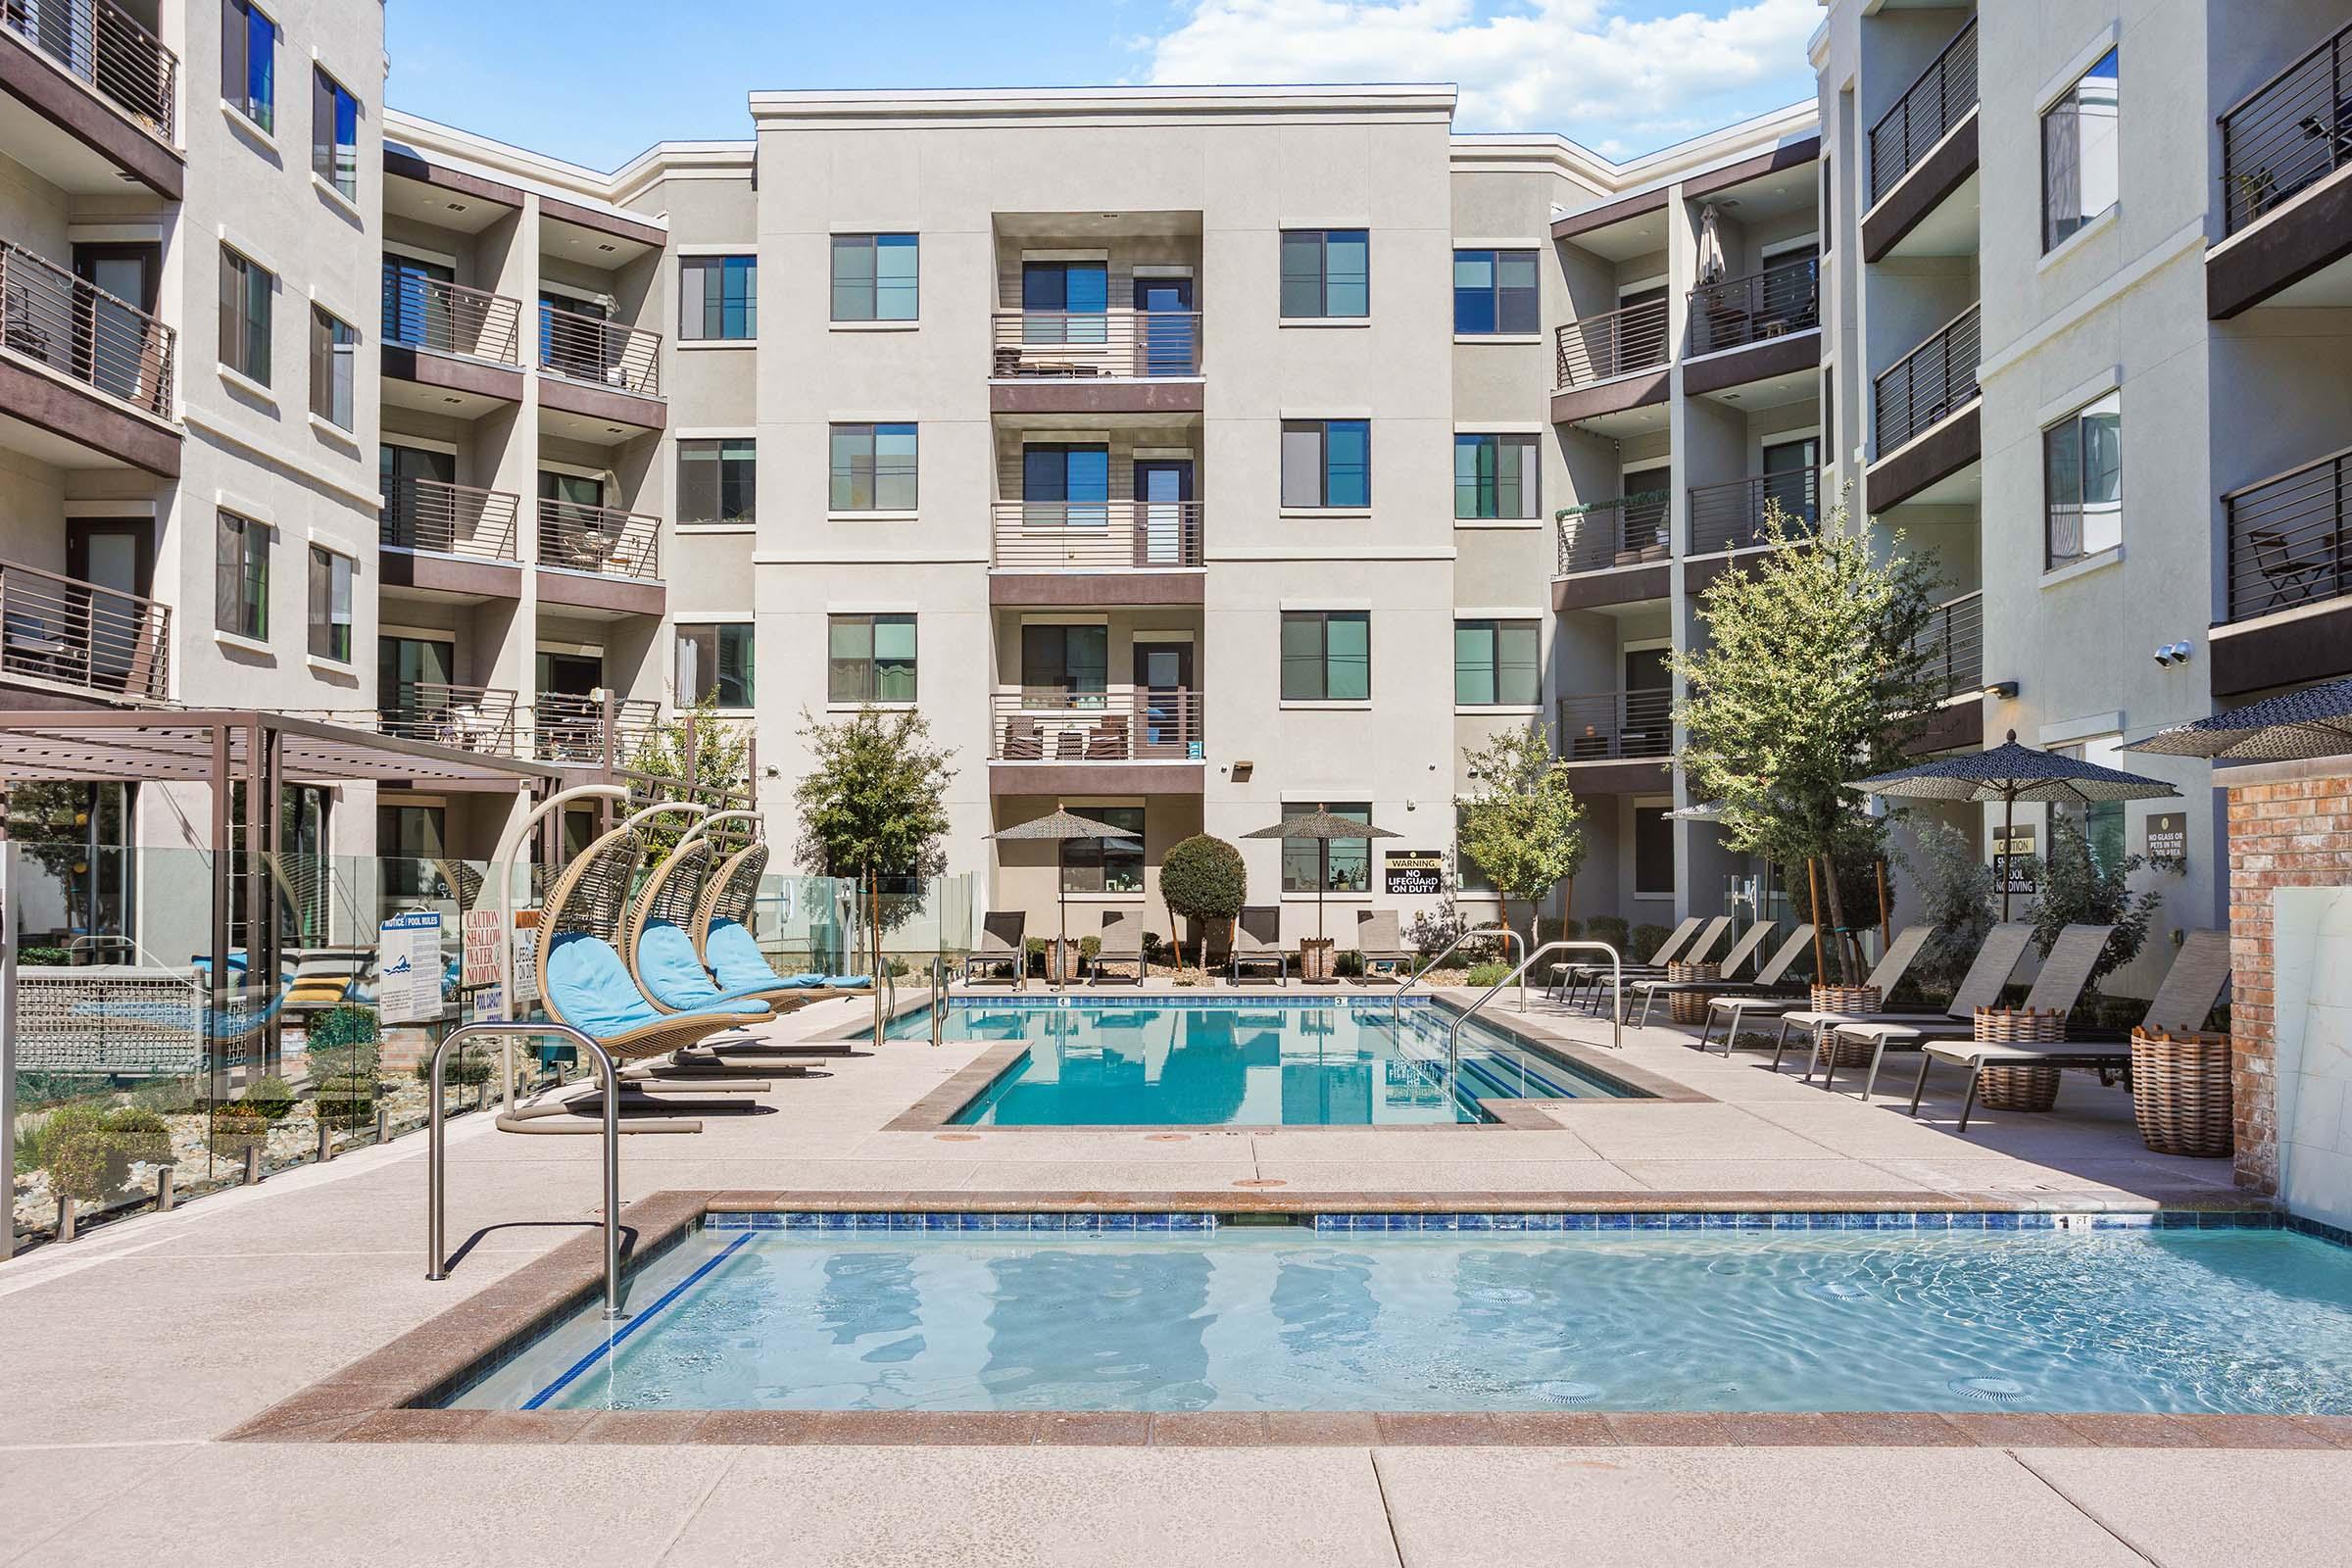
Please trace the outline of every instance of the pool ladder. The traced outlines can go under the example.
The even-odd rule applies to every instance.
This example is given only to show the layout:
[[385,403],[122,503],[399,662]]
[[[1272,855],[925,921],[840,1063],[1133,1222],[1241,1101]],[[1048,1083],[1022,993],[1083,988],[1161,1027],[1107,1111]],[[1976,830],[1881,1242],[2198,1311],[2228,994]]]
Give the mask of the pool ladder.
[[[1392,997],[1392,1031],[1401,1037],[1398,1027],[1401,1020],[1401,996],[1430,973],[1446,958],[1466,943],[1483,937],[1499,937],[1504,940],[1507,955],[1513,942],[1523,955],[1526,950],[1526,938],[1505,924],[1467,929],[1454,938],[1418,971],[1396,987]],[[1520,1011],[1527,1011],[1526,987],[1522,976],[1521,987]]]
[[1625,1004],[1622,989],[1622,956],[1611,944],[1587,940],[1558,940],[1546,944],[1523,957],[1517,967],[1491,987],[1454,1018],[1447,1032],[1446,1053],[1447,1071],[1451,1075],[1458,1067],[1460,1034],[1470,1018],[1515,980],[1520,986],[1520,1012],[1527,1012],[1525,974],[1535,963],[1555,953],[1573,950],[1601,952],[1608,955],[1612,971],[1612,1048],[1622,1050],[1622,1027]]

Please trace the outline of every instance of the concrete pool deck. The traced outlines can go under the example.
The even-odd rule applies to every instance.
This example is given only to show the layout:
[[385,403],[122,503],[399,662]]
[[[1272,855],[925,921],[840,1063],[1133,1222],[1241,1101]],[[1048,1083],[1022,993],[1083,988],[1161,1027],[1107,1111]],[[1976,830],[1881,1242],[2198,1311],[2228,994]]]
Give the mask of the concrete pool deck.
[[[2046,1425],[1962,1446],[1811,1446],[1801,1421],[1772,1432],[1729,1418],[1686,1422],[1676,1443],[1605,1446],[1559,1423],[1534,1446],[1490,1424],[1475,1454],[1429,1441],[1351,1442],[1344,1425],[1298,1431],[1279,1457],[1243,1447],[1031,1443],[826,1444],[810,1429],[791,1447],[722,1441],[609,1444],[583,1428],[561,1460],[487,1429],[388,1443],[220,1442],[223,1435],[467,1299],[492,1304],[514,1272],[592,1230],[597,1140],[507,1137],[474,1115],[452,1124],[449,1237],[463,1251],[448,1282],[423,1280],[424,1143],[415,1137],[0,1263],[0,1564],[146,1561],[490,1563],[543,1560],[558,1529],[564,1563],[841,1562],[1628,1563],[2250,1563],[2328,1560],[2341,1546],[2339,1499],[2351,1482],[2352,1443],[2328,1423],[2277,1423],[2260,1449],[2146,1446],[2208,1442],[2194,1422],[2169,1423],[2130,1449],[2084,1446]],[[1984,1114],[1955,1136],[1957,1074],[1939,1075],[1921,1118],[1764,1071],[1753,1053],[1700,1058],[1673,1029],[1628,1030],[1625,1060],[1707,1098],[1544,1105],[1549,1127],[1410,1130],[887,1132],[882,1129],[987,1048],[899,1041],[776,1080],[751,1115],[707,1118],[703,1135],[626,1140],[623,1199],[668,1192],[756,1192],[888,1207],[946,1193],[963,1204],[1218,1194],[1220,1206],[1323,1206],[1400,1195],[1463,1209],[1549,1204],[2142,1208],[2161,1202],[2243,1208],[2223,1161],[2165,1160],[2140,1149],[2123,1094],[2072,1073],[2050,1116]],[[778,1038],[810,1038],[855,1024],[854,1004],[829,1004],[769,1027]],[[1588,1043],[1606,1039],[1606,1023],[1542,1010],[1530,1028]]]

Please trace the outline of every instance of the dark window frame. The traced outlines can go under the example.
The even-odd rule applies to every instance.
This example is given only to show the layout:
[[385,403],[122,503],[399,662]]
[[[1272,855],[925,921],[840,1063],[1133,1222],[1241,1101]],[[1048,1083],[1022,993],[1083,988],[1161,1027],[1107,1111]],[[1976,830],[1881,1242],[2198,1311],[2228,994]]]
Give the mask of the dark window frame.
[[[828,512],[905,514],[919,507],[920,425],[910,421],[855,421],[828,425]],[[898,459],[892,458],[892,469],[886,472],[880,451],[883,434],[906,434],[910,444],[903,474],[897,471]],[[842,436],[863,432],[863,455],[852,450],[846,467],[839,455]],[[886,488],[894,498],[901,479],[905,487],[904,499],[886,500]],[[858,500],[861,482],[866,500]]]
[[[678,706],[699,706],[708,699],[722,710],[752,710],[756,706],[756,622],[748,620],[699,620],[678,622],[673,628],[673,692]],[[683,667],[684,651],[691,643],[697,650],[696,681],[691,691]],[[728,670],[730,644],[740,664],[731,678]],[[704,649],[708,649],[708,669],[702,668]]]
[[[757,517],[757,439],[752,437],[681,438],[677,443],[677,489],[676,521],[680,526],[756,524]],[[703,506],[701,493],[706,483],[702,468],[708,468],[709,506]],[[729,512],[730,496],[737,511]]]
[[[222,0],[221,98],[261,130],[274,136],[275,56],[280,30],[274,19],[250,0]],[[266,46],[257,76],[253,54],[257,40]]]
[[[2047,255],[2121,204],[2120,45],[2110,47],[2071,82],[2037,117],[2041,224],[2041,253]],[[2093,212],[2079,212],[2062,216],[2053,212],[2053,180],[2061,173],[2053,159],[2053,140],[2066,138],[2062,128],[2071,122],[2072,173],[2077,207],[2082,205],[2084,154],[2082,86],[2112,62],[2115,68],[2110,79],[2116,82],[2115,116],[2105,142],[2113,167],[2116,199]]]
[[[317,176],[347,199],[357,202],[360,100],[322,66],[314,65],[312,146],[312,170]],[[349,140],[344,138],[348,121]]]
[[[1146,806],[1083,807],[1083,814],[1121,829],[1134,847],[1121,849],[1114,842],[1098,839],[1061,841],[1059,859],[1062,893],[1118,897],[1143,894],[1146,884]],[[1130,885],[1112,886],[1114,875]]]
[[[920,235],[907,232],[876,232],[868,233],[836,233],[830,237],[830,318],[837,322],[914,322],[920,318]],[[881,272],[882,252],[904,248],[913,253],[914,270],[902,285],[894,280],[886,287]],[[904,292],[906,312],[883,314],[886,296]],[[845,258],[853,260],[853,272],[845,279],[843,268]],[[862,267],[858,268],[855,259],[861,257]],[[849,309],[845,312],[845,289]]]
[[[918,616],[911,612],[848,612],[827,614],[827,701],[829,706],[910,705],[917,701],[920,662]],[[904,664],[905,688],[903,695],[883,695],[884,660],[878,649],[880,627],[906,627],[910,651],[902,662],[895,654],[889,662]],[[862,624],[866,634],[863,656],[836,654],[834,641],[837,630]],[[845,691],[841,677],[855,667],[859,672]]]
[[[269,640],[269,578],[273,530],[270,525],[223,508],[216,511],[216,630],[261,643]],[[237,541],[233,554],[228,543],[232,537]]]
[[[1293,436],[1311,432],[1315,438],[1315,500],[1291,500],[1293,488],[1287,466],[1278,474],[1282,506],[1325,510],[1362,511],[1372,505],[1371,420],[1363,418],[1332,418],[1328,419],[1284,419],[1280,424],[1281,458],[1287,466]],[[1332,437],[1335,429],[1361,432],[1360,493],[1334,484],[1335,473],[1345,477],[1351,467],[1334,466]]]
[[[1283,320],[1362,319],[1369,317],[1369,231],[1365,229],[1285,229],[1281,230],[1278,241],[1278,316]],[[1334,273],[1331,255],[1335,244],[1359,247],[1363,258],[1361,274]],[[1313,292],[1312,309],[1293,310],[1292,305],[1311,303],[1294,296],[1294,281]],[[1347,309],[1345,293],[1351,288],[1360,294],[1360,309]],[[1303,261],[1311,250],[1314,266],[1294,268],[1294,261]],[[1343,293],[1339,308],[1334,307],[1334,290]]]
[[[1454,485],[1456,520],[1529,521],[1541,518],[1542,462],[1541,438],[1536,434],[1520,432],[1457,432],[1454,438],[1455,464]],[[1518,451],[1520,511],[1503,512],[1503,454],[1506,449]],[[1464,511],[1464,481],[1461,456],[1466,449],[1492,454],[1492,459],[1475,459],[1470,479],[1470,511]]]
[[221,365],[263,386],[270,386],[273,349],[273,315],[276,274],[227,243],[220,246],[221,274],[220,296],[220,356]]
[[360,340],[358,329],[314,301],[311,313],[310,368],[310,413],[340,429],[351,432],[356,426],[357,364]]
[[[1542,620],[1536,617],[1480,617],[1458,618],[1454,623],[1454,699],[1457,706],[1523,709],[1540,707],[1543,696]],[[1525,664],[1530,687],[1524,697],[1504,692],[1503,643],[1506,632],[1534,638],[1532,657]],[[1461,660],[1461,641],[1465,631],[1484,635],[1487,647],[1487,692],[1484,697],[1464,694],[1462,687],[1464,668]],[[1516,662],[1509,668],[1521,667]]]
[[758,337],[758,257],[752,254],[732,255],[710,254],[679,258],[679,337],[682,342],[755,342]]
[[[1452,253],[1453,330],[1457,336],[1530,336],[1541,332],[1541,254],[1533,249],[1506,247],[1456,248]],[[1484,262],[1490,271],[1485,285],[1464,285],[1459,275],[1463,261]],[[1524,284],[1505,284],[1505,264],[1515,267],[1524,261],[1529,276]]]
[[[356,558],[312,541],[307,554],[308,651],[311,656],[344,664],[354,663],[359,564]],[[341,617],[338,621],[335,584],[339,575],[342,586]]]
[[[1287,895],[1315,895],[1319,872],[1324,893],[1367,893],[1371,891],[1371,839],[1317,840],[1281,839],[1281,891]],[[1305,801],[1297,803],[1286,799],[1281,808],[1282,818],[1322,811],[1370,823],[1371,807],[1369,802]],[[1360,865],[1360,878],[1340,880]],[[1328,842],[1328,858],[1318,846]]]
[[[1280,612],[1280,640],[1279,700],[1286,702],[1330,702],[1366,705],[1372,700],[1372,660],[1369,611],[1284,611]],[[1334,687],[1331,626],[1337,622],[1363,626],[1363,692],[1359,695],[1331,696]],[[1310,623],[1316,625],[1315,682],[1311,691],[1293,685],[1294,662],[1289,649],[1291,627]],[[1301,662],[1297,662],[1301,672],[1307,666]]]

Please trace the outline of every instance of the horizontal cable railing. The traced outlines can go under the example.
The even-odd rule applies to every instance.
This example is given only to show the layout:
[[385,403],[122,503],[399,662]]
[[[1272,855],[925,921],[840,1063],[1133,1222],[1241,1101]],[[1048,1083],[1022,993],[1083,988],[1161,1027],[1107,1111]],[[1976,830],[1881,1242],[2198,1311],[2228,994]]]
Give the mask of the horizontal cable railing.
[[1030,377],[1052,378],[1191,376],[1201,372],[1201,318],[1199,312],[1113,310],[1096,313],[1029,310],[999,310],[993,318],[991,375],[998,378]]
[[1945,698],[1980,692],[1984,685],[1983,594],[1979,591],[1963,594],[1936,606],[1917,644],[1933,657],[1928,672]]
[[660,519],[655,515],[542,498],[538,503],[538,564],[622,578],[659,579]]
[[2352,452],[2347,450],[2224,496],[2228,521],[2228,619],[2235,622],[2307,604],[2343,597],[2352,586]]
[[2232,233],[2352,161],[2352,24],[2347,24],[2218,118],[2222,140],[2222,186],[2225,234]]
[[0,239],[0,346],[45,365],[56,371],[160,416],[171,417],[175,337],[172,329],[149,314],[22,247]]
[[1668,308],[1666,299],[1659,298],[1560,324],[1555,330],[1555,388],[1562,390],[1604,380],[1633,371],[1661,367],[1668,363]]
[[505,365],[518,365],[520,302],[509,297],[437,279],[420,277],[389,261],[383,265],[382,342],[481,359]]
[[1567,510],[1557,515],[1557,575],[1662,561],[1669,559],[1670,492],[1651,491]]
[[1972,17],[1870,131],[1870,201],[1874,204],[1889,190],[1979,103],[1977,20]]
[[174,108],[177,56],[139,21],[109,0],[0,0],[0,23],[46,55],[68,73],[90,86],[167,145],[175,143]]
[[1873,405],[1876,456],[1885,456],[1978,396],[1977,372],[1981,358],[1981,308],[1973,305],[1874,380]]
[[514,494],[427,479],[403,478],[390,481],[379,514],[379,541],[385,546],[465,556],[483,560],[516,562],[519,501]]
[[549,372],[650,397],[660,395],[659,367],[662,334],[541,304],[540,364]]
[[514,757],[521,753],[520,705],[514,690],[466,685],[414,682],[391,685],[379,696],[378,722],[383,733],[491,755]]
[[1790,534],[1811,534],[1818,525],[1819,474],[1809,467],[1690,489],[1690,554],[1695,555],[1760,546],[1768,542],[1767,512],[1776,505],[1784,518],[1784,529]]
[[536,695],[531,713],[534,755],[541,760],[629,766],[660,722],[660,703],[649,699],[609,699],[601,695],[582,696],[542,692]]
[[0,668],[10,674],[57,682],[98,695],[160,701],[168,696],[171,608],[148,598],[10,562],[0,561]]
[[1561,696],[1557,703],[1556,748],[1560,759],[1570,761],[1665,758],[1673,747],[1672,693],[1668,688]]
[[1116,687],[1089,692],[1041,687],[991,695],[991,759],[1003,760],[1066,761],[1195,760],[1204,758],[1202,693],[1192,689]]
[[1692,353],[1705,354],[1819,327],[1819,258],[1809,257],[1749,274],[1701,284],[1690,293]]
[[1014,570],[1102,570],[1192,567],[1201,564],[1200,503],[1121,499],[1090,502],[997,501],[992,508],[995,566]]

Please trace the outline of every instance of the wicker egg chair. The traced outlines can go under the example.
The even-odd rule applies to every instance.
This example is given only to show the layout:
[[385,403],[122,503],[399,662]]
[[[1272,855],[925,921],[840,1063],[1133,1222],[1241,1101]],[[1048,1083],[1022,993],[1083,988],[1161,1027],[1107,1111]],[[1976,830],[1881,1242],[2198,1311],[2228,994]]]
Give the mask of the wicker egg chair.
[[634,982],[650,1003],[663,1012],[682,1013],[747,1002],[763,1002],[779,1012],[794,1010],[818,998],[808,986],[785,983],[773,975],[739,986],[722,987],[706,967],[693,936],[694,922],[718,857],[709,838],[697,836],[686,839],[652,871],[629,913],[622,945]]
[[754,842],[726,858],[710,877],[693,916],[691,935],[696,953],[722,992],[742,990],[747,994],[788,993],[806,1003],[854,996],[871,996],[872,976],[829,977],[818,973],[781,976],[766,961],[750,930],[750,917],[770,856],[766,844]]

